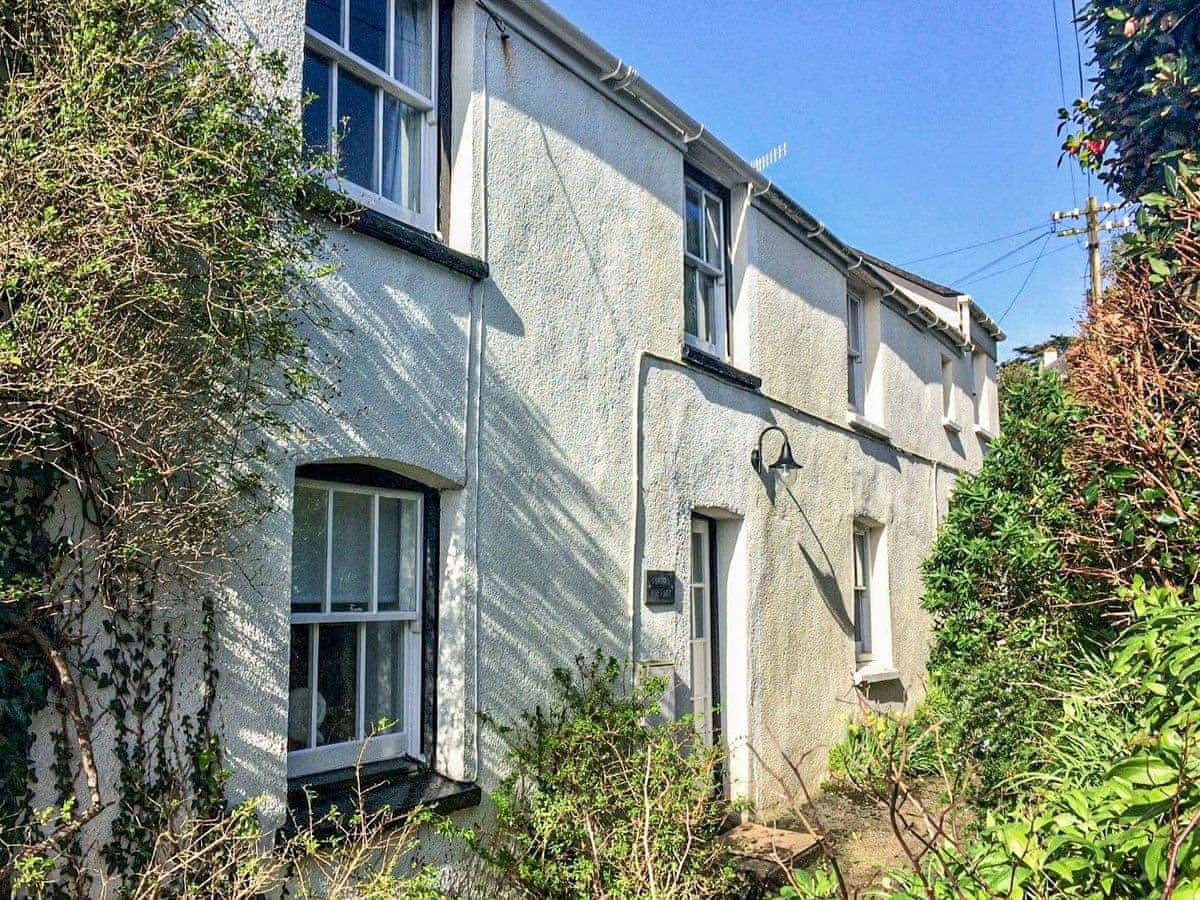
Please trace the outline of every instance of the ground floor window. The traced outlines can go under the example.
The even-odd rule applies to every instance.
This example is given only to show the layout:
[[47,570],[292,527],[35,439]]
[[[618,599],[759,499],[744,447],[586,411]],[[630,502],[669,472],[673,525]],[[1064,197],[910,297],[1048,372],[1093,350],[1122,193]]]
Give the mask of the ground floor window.
[[883,655],[880,645],[884,622],[879,621],[880,617],[875,608],[878,604],[878,587],[875,583],[874,572],[883,529],[857,519],[853,529],[853,625],[856,659],[860,663],[875,661]]
[[429,554],[430,492],[389,473],[363,466],[302,467],[296,480],[293,509],[288,744],[288,774],[291,778],[391,757],[423,757],[422,732],[428,657],[423,639],[426,617]]

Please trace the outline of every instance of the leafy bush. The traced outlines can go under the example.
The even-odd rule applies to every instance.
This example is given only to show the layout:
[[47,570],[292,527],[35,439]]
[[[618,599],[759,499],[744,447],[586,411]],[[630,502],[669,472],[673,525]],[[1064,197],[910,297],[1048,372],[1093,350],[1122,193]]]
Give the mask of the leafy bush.
[[1185,180],[1175,183],[1178,200],[1161,214],[1162,240],[1146,240],[1154,255],[1136,248],[1126,255],[1103,296],[1092,301],[1079,343],[1070,355],[1072,389],[1086,409],[1068,463],[1079,486],[1079,513],[1089,525],[1072,547],[1073,565],[1090,569],[1118,584],[1127,584],[1136,572],[1160,584],[1191,585],[1200,582],[1200,370],[1196,349],[1200,340],[1200,297],[1196,289],[1200,273],[1200,193]]
[[[52,823],[62,850],[105,809],[113,814],[102,856],[110,872],[134,872],[148,861],[162,797],[189,794],[201,805],[213,800],[211,772],[195,764],[208,748],[216,677],[214,605],[237,558],[248,572],[242,544],[274,499],[259,476],[273,439],[289,431],[288,402],[308,397],[316,379],[298,320],[320,321],[312,280],[326,271],[318,253],[323,231],[297,202],[323,188],[306,152],[283,58],[225,40],[208,0],[7,0],[0,4],[0,401],[0,681],[0,885],[6,880],[8,831],[31,821],[26,799],[33,716],[49,704],[58,709],[53,768],[60,802],[78,798],[69,817]],[[204,653],[203,674],[175,695],[174,659],[189,639]],[[108,739],[93,747],[92,730],[99,720]],[[180,636],[181,621],[196,629]]]
[[[387,810],[366,814],[334,811],[287,835],[277,835],[262,826],[259,814],[261,797],[243,802],[226,813],[210,816],[182,815],[179,804],[172,804],[161,817],[165,827],[155,835],[149,860],[140,871],[124,873],[120,882],[101,885],[102,896],[114,893],[126,900],[155,900],[178,897],[205,898],[209,900],[254,900],[271,895],[310,900],[433,900],[443,897],[437,870],[420,864],[412,855],[422,827],[433,824],[430,813],[422,809],[399,818]],[[34,900],[72,894],[54,875],[61,861],[42,845],[15,848],[14,889]],[[69,815],[69,811],[49,810],[43,815]],[[361,809],[363,797],[361,790],[354,802]]]
[[1002,428],[978,474],[960,478],[935,545],[924,564],[925,593],[922,604],[934,617],[936,632],[930,660],[930,685],[926,715],[941,722],[940,739],[947,768],[958,775],[976,769],[978,798],[995,802],[1010,796],[1008,781],[1035,764],[1043,733],[1059,714],[1059,694],[1077,645],[1104,633],[1096,616],[1085,603],[1095,590],[1089,582],[1066,571],[1058,537],[1076,527],[1076,518],[1069,502],[1073,484],[1063,461],[1063,449],[1070,441],[1081,413],[1068,399],[1058,375],[1026,367],[1024,374],[1012,372],[1005,378]]
[[829,748],[829,771],[833,780],[871,793],[878,792],[893,771],[901,771],[914,776],[929,776],[941,774],[940,722],[932,716],[933,705],[927,702],[918,708],[912,717],[878,714],[868,709],[848,726],[846,738]]
[[1059,111],[1065,127],[1075,124],[1064,143],[1064,151],[1078,157],[1083,166],[1100,170],[1102,178],[1131,200],[1158,189],[1164,184],[1163,163],[1182,162],[1193,165],[1200,162],[1200,106],[1195,99],[1200,90],[1200,18],[1195,13],[1195,0],[1108,0],[1085,4],[1080,17],[1099,72],[1096,89],[1090,100],[1078,100],[1073,109]]
[[[1119,749],[1103,769],[1058,770],[1011,816],[990,818],[979,840],[934,874],[935,882],[957,886],[953,897],[989,897],[1002,895],[1127,898],[1200,896],[1200,695],[1200,590],[1189,597],[1165,588],[1148,588],[1138,579],[1124,597],[1135,611],[1136,622],[1118,641],[1100,685],[1106,732],[1119,722],[1120,728]],[[905,887],[900,896],[927,896],[916,875],[898,875]],[[1070,755],[1059,751],[1048,756],[1062,764]],[[1076,699],[1086,703],[1089,694],[1080,691]]]
[[577,670],[557,669],[553,674],[556,696],[549,710],[523,714],[517,726],[496,726],[510,743],[509,772],[492,796],[497,808],[497,833],[475,845],[502,885],[530,897],[622,897],[699,898],[725,896],[733,891],[736,881],[725,846],[716,840],[727,810],[715,793],[719,753],[698,747],[692,724],[686,720],[655,727],[646,723],[665,685],[654,678],[627,691],[624,667],[598,653],[591,660],[577,659]]

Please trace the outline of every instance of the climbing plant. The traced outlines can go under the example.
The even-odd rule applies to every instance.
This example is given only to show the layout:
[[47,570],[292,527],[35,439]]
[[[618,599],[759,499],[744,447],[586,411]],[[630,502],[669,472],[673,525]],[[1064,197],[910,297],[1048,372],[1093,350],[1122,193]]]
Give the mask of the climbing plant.
[[[285,427],[285,407],[314,388],[309,355],[296,324],[321,319],[309,285],[325,272],[317,257],[321,233],[302,211],[318,190],[319,167],[306,157],[283,61],[218,35],[206,4],[182,0],[12,0],[0,6],[0,334],[0,775],[0,846],[23,842],[61,853],[64,875],[71,878],[70,849],[85,824],[103,811],[112,817],[111,840],[102,853],[110,871],[135,871],[150,855],[152,836],[183,797],[198,810],[219,800],[220,754],[210,722],[216,676],[214,610],[244,533],[271,500],[261,469]],[[34,723],[51,722],[58,810],[35,820],[30,809]],[[201,647],[204,664],[179,685],[180,647]],[[101,759],[92,733],[101,715],[112,735],[112,759]],[[0,855],[0,887],[9,873]]]

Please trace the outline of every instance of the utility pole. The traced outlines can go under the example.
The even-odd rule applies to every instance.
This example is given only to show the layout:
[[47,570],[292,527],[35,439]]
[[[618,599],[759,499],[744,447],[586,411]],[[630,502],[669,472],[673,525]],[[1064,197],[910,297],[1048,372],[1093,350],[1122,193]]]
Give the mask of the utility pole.
[[1077,208],[1066,212],[1055,212],[1052,216],[1053,222],[1086,217],[1086,227],[1076,227],[1055,232],[1060,238],[1086,234],[1088,239],[1088,246],[1091,281],[1091,297],[1095,299],[1100,297],[1102,289],[1100,247],[1100,232],[1118,229],[1132,225],[1128,217],[1119,221],[1100,223],[1099,214],[1119,209],[1123,204],[1108,203],[1098,204],[1095,196],[1089,196],[1083,211]]

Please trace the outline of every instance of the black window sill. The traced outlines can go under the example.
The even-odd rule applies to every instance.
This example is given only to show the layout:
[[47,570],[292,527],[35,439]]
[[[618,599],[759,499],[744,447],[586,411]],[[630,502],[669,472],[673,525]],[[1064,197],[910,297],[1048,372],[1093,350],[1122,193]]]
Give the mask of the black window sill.
[[685,363],[745,389],[753,391],[758,391],[763,383],[761,378],[736,368],[721,360],[695,348],[685,342],[682,348],[682,358]]
[[420,807],[442,815],[476,806],[481,802],[481,791],[477,784],[452,780],[411,759],[403,758],[364,765],[356,772],[352,767],[288,780],[289,833],[310,828],[320,837],[330,836],[336,829],[326,818],[335,806],[342,813],[358,812],[360,804],[365,815],[373,815],[386,811],[399,817]]
[[306,201],[308,209],[324,215],[336,224],[420,257],[477,281],[489,278],[489,265],[477,257],[450,248],[431,234],[372,209],[350,205],[345,197],[323,187]]

